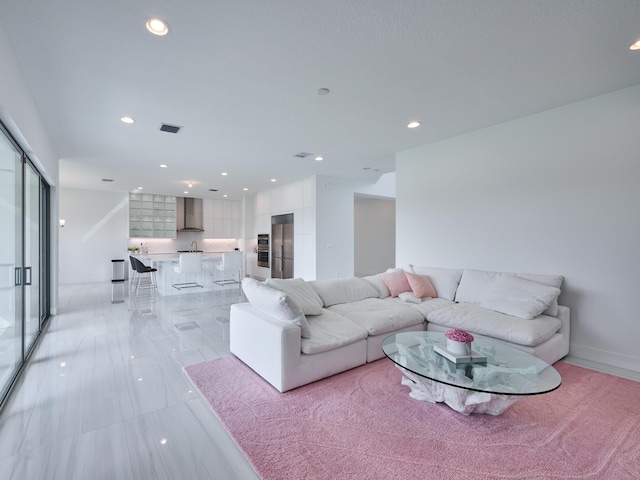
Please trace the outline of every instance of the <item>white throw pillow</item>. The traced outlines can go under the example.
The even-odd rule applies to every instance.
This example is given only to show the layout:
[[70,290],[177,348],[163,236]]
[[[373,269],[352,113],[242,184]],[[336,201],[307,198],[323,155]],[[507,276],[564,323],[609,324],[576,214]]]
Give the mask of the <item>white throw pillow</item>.
[[323,303],[321,299],[311,286],[301,278],[289,279],[272,279],[270,278],[265,281],[268,286],[284,292],[296,302],[301,308],[305,315],[319,315],[323,314]]
[[480,304],[481,307],[486,308],[502,313],[529,320],[535,318],[548,308],[551,303],[558,298],[561,289],[510,275],[503,275],[498,279]]
[[419,304],[422,303],[423,299],[416,296],[411,292],[403,292],[398,295],[399,299],[404,302],[409,303]]
[[378,292],[369,282],[357,277],[350,277],[348,278],[343,278],[319,280],[308,282],[322,300],[326,308],[332,305],[354,302],[369,298],[378,298]]
[[288,295],[281,291],[271,288],[252,278],[246,277],[242,281],[242,288],[248,300],[255,308],[276,319],[298,325],[301,329],[301,336],[305,338],[310,338],[311,332],[309,324],[301,308]]

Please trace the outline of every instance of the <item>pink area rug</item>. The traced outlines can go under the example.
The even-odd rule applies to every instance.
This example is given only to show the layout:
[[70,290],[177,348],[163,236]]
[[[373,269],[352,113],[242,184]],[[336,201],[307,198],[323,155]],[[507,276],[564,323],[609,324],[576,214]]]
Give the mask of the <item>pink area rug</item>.
[[185,368],[186,372],[262,479],[588,479],[640,479],[640,383],[559,362],[556,366],[564,379],[560,389],[548,394],[524,398],[500,416],[479,415],[463,416],[445,405],[421,402],[410,398],[408,388],[400,384],[401,374],[388,359],[384,359],[289,392],[282,395],[232,355]]

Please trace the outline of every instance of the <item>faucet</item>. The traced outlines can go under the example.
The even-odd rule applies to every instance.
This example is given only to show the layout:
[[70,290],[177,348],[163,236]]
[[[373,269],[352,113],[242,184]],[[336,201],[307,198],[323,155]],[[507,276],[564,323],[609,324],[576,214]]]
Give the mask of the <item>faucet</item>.
[[[193,252],[197,252],[198,250],[197,241],[193,240],[195,241],[192,241],[191,245],[192,249]],[[194,243],[195,245],[195,249],[193,249]]]

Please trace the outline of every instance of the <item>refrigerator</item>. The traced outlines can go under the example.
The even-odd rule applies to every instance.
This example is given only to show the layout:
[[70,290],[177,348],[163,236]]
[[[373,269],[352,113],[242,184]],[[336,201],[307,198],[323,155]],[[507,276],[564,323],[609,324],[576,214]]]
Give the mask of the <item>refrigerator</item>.
[[282,279],[293,278],[294,270],[294,243],[293,239],[294,233],[293,213],[289,214],[272,216],[271,249],[271,278],[278,278]]

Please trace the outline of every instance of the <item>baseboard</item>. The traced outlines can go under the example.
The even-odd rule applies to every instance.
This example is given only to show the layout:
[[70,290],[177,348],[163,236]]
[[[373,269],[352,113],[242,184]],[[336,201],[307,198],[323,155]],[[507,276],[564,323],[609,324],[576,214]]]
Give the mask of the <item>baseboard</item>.
[[570,343],[569,355],[573,358],[582,359],[587,362],[593,362],[596,364],[602,364],[625,370],[636,372],[640,372],[640,357],[636,357],[611,351],[607,351],[582,345]]
[[573,355],[569,355],[561,360],[570,364],[571,364],[587,368],[601,372],[640,382],[640,372],[618,367],[611,365],[584,359],[585,358],[574,357]]

